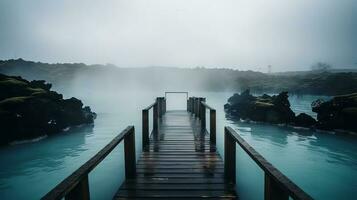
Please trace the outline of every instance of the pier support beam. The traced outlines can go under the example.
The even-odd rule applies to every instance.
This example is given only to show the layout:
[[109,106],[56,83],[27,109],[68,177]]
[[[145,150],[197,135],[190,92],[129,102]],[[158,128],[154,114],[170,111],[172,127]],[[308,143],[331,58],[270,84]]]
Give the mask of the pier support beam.
[[65,197],[65,200],[89,200],[90,198],[89,188],[88,175],[86,175]]
[[135,177],[136,175],[136,164],[135,145],[135,131],[134,126],[126,136],[125,134],[124,141],[124,150],[125,158],[124,156],[125,164],[125,175],[126,179],[130,179]]
[[211,109],[210,112],[210,142],[212,145],[216,145],[216,110]]
[[145,151],[146,151],[145,149],[146,147],[149,143],[149,111],[145,109],[143,110],[142,111],[142,150]]
[[264,195],[264,199],[267,200],[287,200],[289,199],[289,195],[285,192],[273,178],[266,173],[265,174],[265,178]]
[[157,133],[158,129],[158,118],[159,114],[158,111],[158,107],[159,107],[157,102],[156,102],[153,107],[153,127],[154,133]]
[[225,178],[228,183],[235,183],[236,181],[236,142],[235,140],[226,128],[225,127],[224,140],[224,172]]
[[204,102],[207,100],[204,98],[200,97],[199,100],[199,114],[201,122],[201,129],[204,130],[206,129],[206,107],[200,102]]

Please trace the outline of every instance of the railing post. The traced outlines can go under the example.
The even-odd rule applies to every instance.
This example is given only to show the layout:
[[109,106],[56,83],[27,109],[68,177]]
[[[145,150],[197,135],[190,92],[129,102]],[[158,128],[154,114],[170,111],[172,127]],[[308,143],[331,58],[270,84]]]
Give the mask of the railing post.
[[193,99],[191,96],[189,99],[189,109],[191,110],[189,110],[192,114],[193,112]]
[[224,142],[224,172],[226,181],[230,183],[235,183],[236,181],[236,142],[227,128],[228,127],[225,127]]
[[196,112],[196,97],[193,97],[192,104],[193,108],[192,112],[195,116]]
[[161,118],[164,113],[164,97],[158,97],[157,100],[158,104],[159,118]]
[[159,119],[161,116],[161,99],[162,98],[158,97],[156,99],[157,104],[158,116]]
[[125,175],[126,179],[130,179],[135,177],[136,171],[136,163],[135,144],[135,130],[133,126],[130,131],[124,138],[124,150],[125,158],[124,156],[125,162]]
[[190,105],[190,98],[188,98],[187,101],[187,111],[190,112],[189,103]]
[[199,98],[197,97],[195,97],[194,106],[195,106],[195,110],[194,114],[195,112],[195,117],[198,117],[199,109],[199,104],[198,106]]
[[158,103],[157,100],[153,107],[153,129],[155,133],[158,129]]
[[200,113],[201,125],[201,129],[204,130],[206,129],[206,107],[201,103],[204,102],[205,102],[205,98],[200,98],[199,102],[200,108]]
[[165,98],[163,97],[161,97],[161,116],[159,117],[162,117],[165,112]]
[[212,109],[210,111],[210,143],[214,145],[216,144],[216,110]]
[[192,114],[195,114],[195,97],[192,97],[192,103],[191,101],[192,105]]
[[201,105],[200,101],[201,97],[197,97],[196,105],[197,107],[196,111],[197,109],[197,114],[196,115],[198,118],[199,120],[201,116],[200,115],[200,103]]
[[273,178],[271,177],[266,173],[265,172],[265,177],[264,194],[264,199],[267,200],[287,200],[289,199],[289,195],[283,190],[282,190]]
[[89,200],[90,198],[89,188],[88,175],[84,176],[81,181],[65,196],[65,200]]
[[146,110],[142,110],[142,147],[143,151],[145,151],[145,147],[149,144],[149,111],[145,109]]
[[187,99],[186,108],[187,106],[187,110],[189,113],[189,99]]

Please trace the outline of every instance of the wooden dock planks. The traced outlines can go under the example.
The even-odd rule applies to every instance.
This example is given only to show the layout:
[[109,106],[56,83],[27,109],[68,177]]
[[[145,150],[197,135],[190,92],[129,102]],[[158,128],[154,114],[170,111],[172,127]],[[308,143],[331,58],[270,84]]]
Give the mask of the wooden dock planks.
[[180,199],[184,198],[193,199],[201,198],[222,199],[236,199],[235,184],[226,183],[224,176],[224,167],[222,159],[219,154],[215,151],[215,146],[211,145],[209,137],[206,133],[201,131],[200,123],[186,111],[167,111],[160,121],[158,133],[152,135],[146,152],[143,152],[136,165],[136,177],[131,179],[127,179],[121,186],[113,199],[145,199],[149,198],[154,199],[158,198],[165,199]]

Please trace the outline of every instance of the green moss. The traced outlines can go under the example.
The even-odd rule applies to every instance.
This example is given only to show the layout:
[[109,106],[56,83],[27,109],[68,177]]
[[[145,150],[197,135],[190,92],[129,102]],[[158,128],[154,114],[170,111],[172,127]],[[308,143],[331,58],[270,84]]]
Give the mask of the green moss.
[[30,95],[35,96],[39,96],[47,93],[44,91],[38,91],[40,92],[35,92]]
[[17,104],[25,102],[28,99],[32,97],[26,96],[21,96],[19,97],[13,97],[5,99],[1,101],[0,102],[0,106],[4,105],[13,104]]
[[1,81],[0,80],[0,85],[16,85],[23,86],[27,85],[27,83],[16,79],[10,78],[6,78],[5,80]]
[[357,107],[346,107],[348,108],[344,108],[342,111],[342,113],[349,115],[357,116]]
[[357,93],[353,93],[349,94],[336,96],[334,97],[337,98],[350,98],[357,99]]
[[255,106],[260,107],[264,107],[269,108],[267,107],[272,107],[275,106],[271,103],[264,102],[260,101],[256,101],[255,104]]
[[352,93],[350,94],[335,96],[333,100],[334,101],[345,101],[347,100],[351,102],[351,101],[355,104],[357,104],[357,93]]
[[272,102],[271,98],[266,98],[258,97],[256,102],[258,102],[272,104]]
[[35,88],[27,87],[26,90],[29,91],[32,95],[39,94],[43,94],[47,92],[43,89],[41,88]]

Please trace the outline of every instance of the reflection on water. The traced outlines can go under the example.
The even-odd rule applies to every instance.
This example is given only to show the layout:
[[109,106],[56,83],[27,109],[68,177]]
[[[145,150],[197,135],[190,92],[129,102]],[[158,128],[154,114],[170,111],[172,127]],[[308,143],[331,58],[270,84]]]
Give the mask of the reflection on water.
[[[155,96],[161,96],[165,93],[157,92],[133,92],[105,95],[95,94],[67,94],[67,97],[76,96],[84,100],[85,105],[90,105],[98,114],[94,126],[85,126],[72,129],[68,132],[47,138],[38,142],[5,147],[0,149],[0,199],[38,199],[101,149],[123,129],[129,125],[135,125],[137,154],[141,152],[141,109],[153,102]],[[218,150],[223,156],[223,127],[230,124],[245,140],[279,169],[316,199],[349,199],[357,194],[357,140],[355,136],[341,135],[335,135],[260,123],[246,123],[226,118],[223,107],[231,93],[201,93],[197,92],[190,95],[206,97],[206,102],[217,109],[217,144]],[[121,144],[89,175],[91,195],[95,199],[109,199],[123,179],[123,150]],[[237,147],[237,185],[240,196],[244,199],[261,199],[263,192],[263,173],[255,163]],[[307,96],[298,97],[292,96],[290,98],[294,112],[306,112],[311,114],[310,108],[311,101],[319,97]]]
[[[334,135],[314,132],[309,130],[297,130],[287,127],[282,127],[265,124],[257,124],[237,122],[231,122],[240,135],[259,152],[278,168],[312,196],[317,199],[348,199],[356,194],[357,184],[352,180],[357,180],[357,141],[355,136],[345,135]],[[259,168],[250,172],[254,174]],[[260,199],[257,196],[252,199]]]
[[[49,172],[58,170],[63,163],[65,157],[77,157],[82,151],[86,151],[88,149],[83,145],[85,142],[85,137],[90,136],[93,132],[93,125],[87,125],[79,128],[75,128],[59,135],[54,136],[47,139],[42,142],[40,146],[35,143],[31,143],[11,146],[6,147],[1,150],[1,159],[7,163],[1,168],[0,175],[1,179],[5,179],[19,173],[23,175],[28,175],[32,173],[32,170],[36,170],[36,168],[43,168],[44,171]],[[57,141],[60,136],[62,141],[61,143],[55,143],[52,141]],[[16,156],[13,156],[12,151],[16,151]],[[28,152],[32,152],[30,157]]]
[[[80,155],[89,149],[85,145],[86,137],[90,137],[93,133],[93,125],[88,125],[77,128],[74,128],[62,134],[51,137],[36,143],[30,143],[5,147],[0,150],[1,165],[0,178],[0,191],[1,189],[0,199],[27,198],[31,195],[34,199],[39,197],[38,195],[44,185],[54,185],[58,179],[56,176],[60,170],[67,174],[74,169],[70,164],[73,160],[82,159]],[[21,192],[14,192],[21,188]]]

